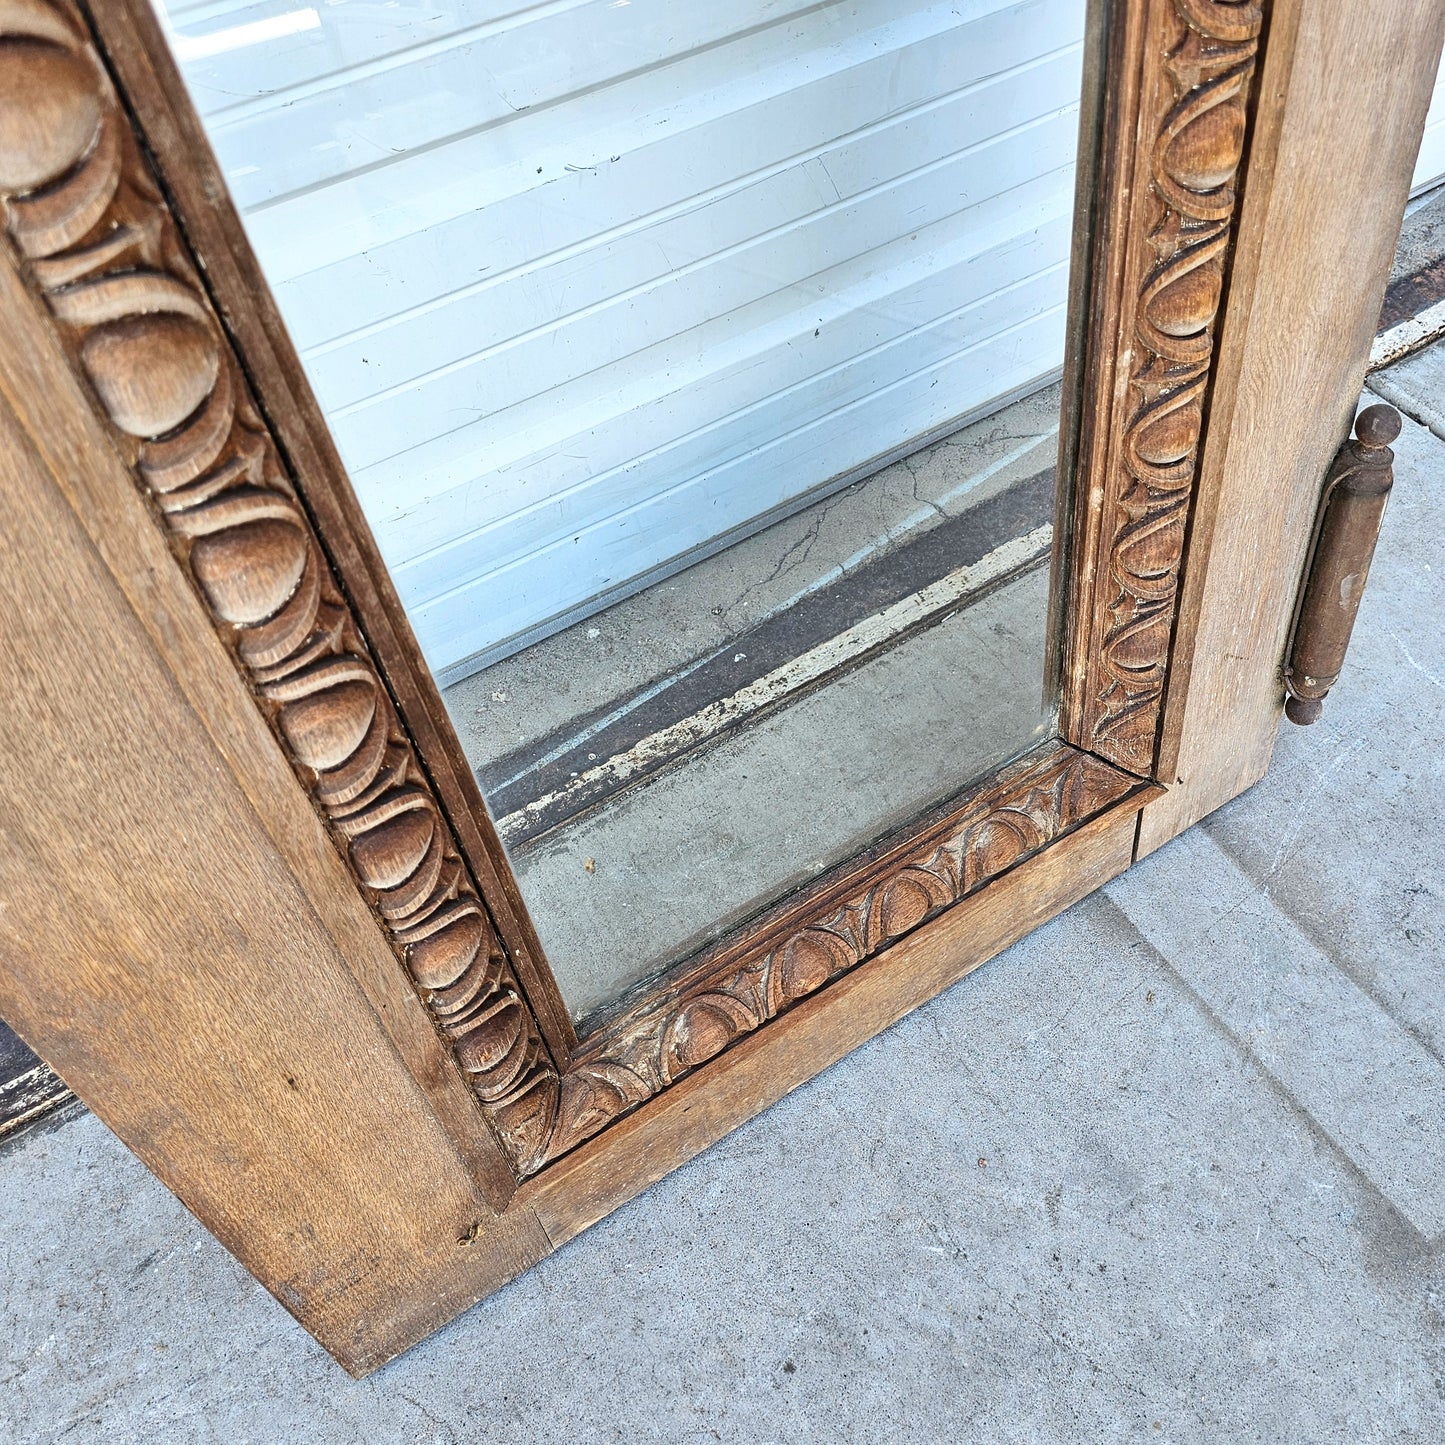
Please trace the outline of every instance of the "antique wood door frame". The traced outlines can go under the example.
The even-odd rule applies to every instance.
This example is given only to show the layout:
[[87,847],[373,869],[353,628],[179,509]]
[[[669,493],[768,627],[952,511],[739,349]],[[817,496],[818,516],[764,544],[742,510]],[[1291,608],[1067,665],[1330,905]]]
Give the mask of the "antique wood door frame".
[[[372,1368],[1257,779],[1267,766],[1281,707],[1280,663],[1319,485],[1358,397],[1445,23],[1432,1],[1116,0],[1107,94],[1079,450],[1091,487],[1075,496],[1061,742],[997,777],[989,790],[841,871],[799,911],[781,911],[609,1034],[578,1041],[546,973],[514,884],[287,341],[143,0],[14,0],[0,19],[0,174],[8,241],[0,272],[0,456],[9,513],[0,546],[7,623],[0,677],[12,726],[3,779],[10,812],[0,849],[0,1012],[349,1370]],[[846,957],[817,958],[818,937],[851,939]],[[1243,186],[1230,174],[1249,131]]]

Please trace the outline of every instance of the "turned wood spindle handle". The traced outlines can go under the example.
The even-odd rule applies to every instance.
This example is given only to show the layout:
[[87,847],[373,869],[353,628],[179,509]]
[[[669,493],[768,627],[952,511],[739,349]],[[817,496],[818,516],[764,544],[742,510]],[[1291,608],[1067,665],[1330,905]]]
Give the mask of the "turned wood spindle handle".
[[1343,444],[1330,469],[1320,503],[1313,544],[1284,673],[1287,716],[1296,724],[1309,725],[1321,715],[1323,700],[1340,676],[1393,482],[1393,454],[1390,445],[1400,433],[1402,421],[1394,407],[1376,403],[1360,413],[1355,422],[1355,438]]

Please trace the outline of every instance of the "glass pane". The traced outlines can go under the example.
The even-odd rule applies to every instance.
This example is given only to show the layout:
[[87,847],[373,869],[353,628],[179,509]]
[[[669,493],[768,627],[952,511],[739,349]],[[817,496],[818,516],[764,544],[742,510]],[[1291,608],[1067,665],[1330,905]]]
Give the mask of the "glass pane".
[[1049,581],[1085,0],[711,0],[462,0],[316,4],[169,1],[168,28],[183,72],[515,869],[568,1006],[580,1019],[1053,733]]

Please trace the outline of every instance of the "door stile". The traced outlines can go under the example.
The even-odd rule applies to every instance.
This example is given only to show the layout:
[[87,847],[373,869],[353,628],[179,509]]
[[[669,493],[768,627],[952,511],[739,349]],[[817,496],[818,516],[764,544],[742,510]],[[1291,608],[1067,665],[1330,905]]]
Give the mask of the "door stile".
[[1159,777],[1170,789],[1141,816],[1140,855],[1149,853],[1258,781],[1269,765],[1284,701],[1284,651],[1320,490],[1358,403],[1445,33],[1445,10],[1434,0],[1376,0],[1340,8],[1302,0],[1274,0],[1260,93],[1208,427],[1162,733]]
[[308,1331],[353,1372],[371,1368],[547,1253],[549,1241],[525,1205],[498,1215],[487,1205],[513,1180],[506,1159],[341,867],[341,863],[165,546],[92,409],[6,259],[0,265],[6,329],[0,339],[0,493],[7,501],[0,546],[4,625],[0,680],[10,741],[0,758],[0,1010],[19,1033]]

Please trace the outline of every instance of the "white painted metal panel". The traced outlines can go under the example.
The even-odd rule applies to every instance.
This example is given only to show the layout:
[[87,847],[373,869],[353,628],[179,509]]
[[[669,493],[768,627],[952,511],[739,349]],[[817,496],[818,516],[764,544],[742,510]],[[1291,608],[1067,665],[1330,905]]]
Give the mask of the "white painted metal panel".
[[710,0],[446,0],[172,3],[169,15],[183,69],[428,658],[444,677],[615,596],[1051,374],[1061,361],[1084,0]]
[[1435,85],[1412,181],[1412,193],[1419,193],[1445,180],[1445,65],[1442,66]]

